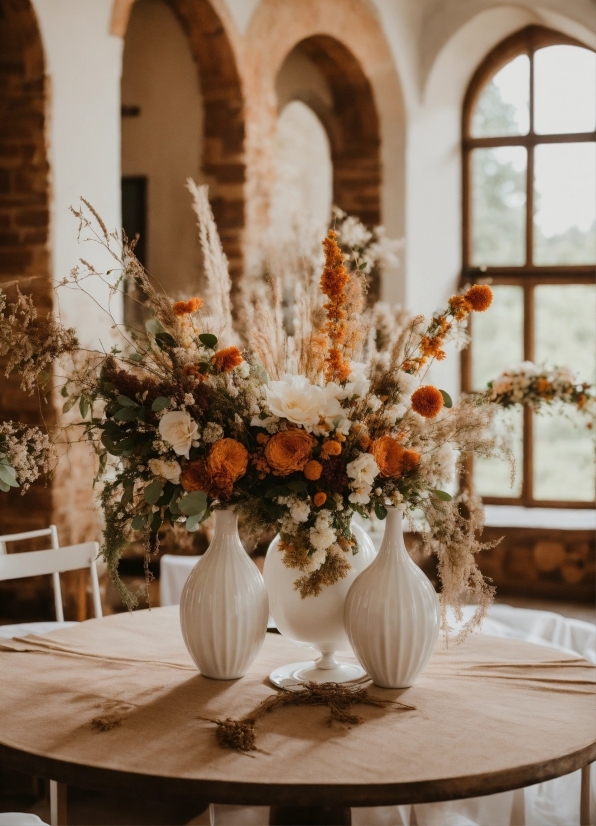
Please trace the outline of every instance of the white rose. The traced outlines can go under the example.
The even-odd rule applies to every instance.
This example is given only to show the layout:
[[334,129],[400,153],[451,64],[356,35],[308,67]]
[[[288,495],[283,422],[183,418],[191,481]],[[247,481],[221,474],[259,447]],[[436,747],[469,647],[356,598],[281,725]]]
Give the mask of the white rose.
[[348,498],[351,502],[355,503],[364,504],[369,504],[370,500],[371,486],[365,484],[358,487],[350,494]]
[[165,478],[167,480],[172,482],[177,485],[179,482],[181,468],[178,462],[174,460],[152,459],[148,461],[149,468],[154,475]]
[[373,481],[379,472],[378,466],[373,456],[366,453],[362,453],[346,466],[346,471],[349,477],[355,480],[358,485],[367,485],[372,486]]
[[190,449],[194,441],[198,441],[198,425],[191,417],[189,413],[185,411],[172,411],[165,414],[161,419],[159,425],[159,432],[163,440],[171,445],[177,455],[183,455],[188,459]]
[[337,408],[342,411],[338,401],[332,398],[328,399],[322,389],[310,383],[307,378],[299,375],[292,376],[286,374],[282,381],[272,381],[266,389],[267,402],[270,411],[275,415],[286,419],[294,424],[300,425],[309,432],[317,425],[321,417],[328,415],[336,415],[332,411]]

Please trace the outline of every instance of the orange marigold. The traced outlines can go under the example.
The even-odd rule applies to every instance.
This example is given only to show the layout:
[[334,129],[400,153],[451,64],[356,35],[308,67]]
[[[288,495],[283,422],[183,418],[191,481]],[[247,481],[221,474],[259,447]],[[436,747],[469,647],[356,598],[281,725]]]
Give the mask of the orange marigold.
[[329,440],[322,444],[321,453],[321,458],[324,460],[331,456],[337,456],[341,454],[342,448],[341,444],[335,440]]
[[440,390],[430,384],[419,388],[414,392],[411,398],[412,409],[425,418],[435,418],[443,407],[443,397]]
[[327,498],[327,494],[323,492],[318,492],[313,496],[313,501],[316,507],[320,507],[325,504]]
[[406,449],[394,438],[390,436],[383,436],[373,442],[371,448],[371,452],[376,462],[382,477],[400,477],[412,471],[418,466],[420,458],[419,454],[415,451]]
[[178,301],[174,303],[172,308],[174,315],[179,316],[179,317],[193,313],[199,310],[203,303],[203,299],[197,297],[193,297],[187,301]]
[[213,488],[220,496],[229,497],[232,492],[233,483],[246,473],[249,455],[246,447],[236,440],[231,438],[223,438],[213,444],[206,462],[206,468],[211,478]]
[[317,481],[321,476],[323,468],[322,464],[316,460],[312,459],[305,464],[304,470],[304,474],[307,479],[311,481]]
[[477,312],[484,312],[490,307],[493,299],[493,295],[492,291],[488,285],[480,284],[472,286],[465,294],[465,298],[473,310]]
[[218,371],[226,373],[230,371],[242,363],[243,359],[240,351],[236,346],[231,346],[218,351],[212,356],[211,361]]
[[301,429],[292,428],[273,435],[265,447],[265,456],[270,467],[275,475],[285,476],[296,471],[303,471],[309,459],[316,440],[312,435]]

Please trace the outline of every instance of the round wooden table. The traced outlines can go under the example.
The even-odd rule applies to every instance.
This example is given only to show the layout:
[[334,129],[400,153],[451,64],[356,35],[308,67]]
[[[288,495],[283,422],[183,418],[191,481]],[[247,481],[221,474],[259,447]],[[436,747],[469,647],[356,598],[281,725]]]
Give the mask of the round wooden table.
[[[371,685],[370,694],[414,705],[412,712],[360,705],[354,709],[364,722],[351,727],[328,723],[326,708],[289,706],[264,717],[257,725],[257,751],[252,758],[217,745],[214,725],[204,719],[241,718],[274,692],[266,677],[275,666],[307,657],[309,651],[270,633],[248,675],[237,681],[215,681],[200,676],[183,645],[176,607],[111,616],[50,634],[0,644],[0,761],[31,774],[86,788],[218,803],[272,806],[272,823],[349,823],[349,807],[423,803],[491,794],[530,785],[581,769],[596,759],[596,666],[546,647],[479,635],[446,650],[442,642],[415,686],[406,690],[384,690]],[[588,771],[584,771],[583,819],[586,815]]]

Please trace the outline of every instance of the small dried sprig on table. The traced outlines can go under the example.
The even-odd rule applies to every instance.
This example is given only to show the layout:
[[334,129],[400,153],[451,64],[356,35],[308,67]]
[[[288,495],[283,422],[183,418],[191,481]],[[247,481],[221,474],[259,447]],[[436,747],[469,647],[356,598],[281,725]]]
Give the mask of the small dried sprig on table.
[[217,725],[216,736],[220,746],[243,752],[257,751],[256,738],[256,723],[266,714],[284,706],[326,706],[329,710],[327,725],[331,726],[334,721],[352,726],[363,722],[363,718],[351,712],[354,705],[365,705],[381,708],[392,706],[398,711],[413,711],[416,707],[394,700],[370,695],[366,687],[352,687],[332,682],[324,683],[308,682],[302,689],[294,690],[282,689],[281,693],[274,694],[262,701],[256,709],[238,720],[227,718],[223,720],[199,717]]

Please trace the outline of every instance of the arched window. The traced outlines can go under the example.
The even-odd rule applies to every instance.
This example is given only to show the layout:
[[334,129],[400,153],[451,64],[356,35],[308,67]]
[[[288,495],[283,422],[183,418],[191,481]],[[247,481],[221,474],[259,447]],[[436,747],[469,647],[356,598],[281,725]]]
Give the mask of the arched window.
[[[596,54],[575,41],[547,29],[531,26],[507,39],[491,52],[474,75],[466,96],[463,112],[463,283],[491,283],[496,298],[489,314],[474,318],[471,347],[463,359],[463,390],[481,389],[506,366],[527,360],[572,367],[584,380],[594,382],[596,365],[594,265],[596,261],[596,194],[595,190],[596,108]],[[594,507],[594,479],[591,435],[584,422],[573,422],[573,414],[545,416],[526,410],[515,414],[518,472],[514,488],[510,486],[508,469],[501,464],[477,460],[474,470],[475,487],[487,503],[533,506]]]

